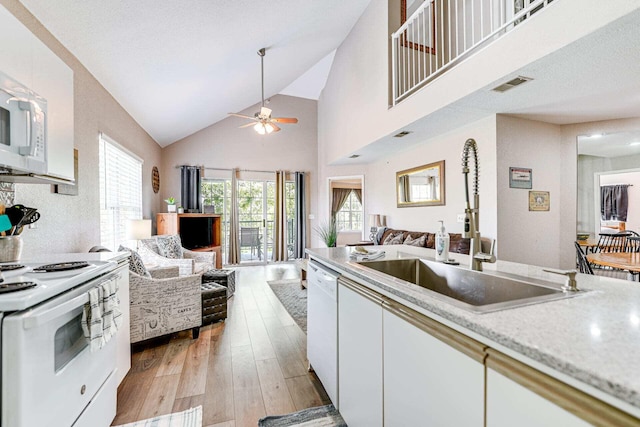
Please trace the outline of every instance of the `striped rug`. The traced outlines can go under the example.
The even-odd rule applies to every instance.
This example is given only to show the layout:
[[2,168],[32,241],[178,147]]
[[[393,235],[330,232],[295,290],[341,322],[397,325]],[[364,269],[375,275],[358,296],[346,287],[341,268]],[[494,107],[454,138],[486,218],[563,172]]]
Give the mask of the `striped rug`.
[[197,406],[199,407],[192,408],[185,411],[156,417],[148,419],[113,427],[202,427],[202,406]]
[[311,408],[285,415],[273,416],[268,416],[258,421],[258,427],[347,427],[347,425],[342,417],[334,406],[330,404],[326,406]]

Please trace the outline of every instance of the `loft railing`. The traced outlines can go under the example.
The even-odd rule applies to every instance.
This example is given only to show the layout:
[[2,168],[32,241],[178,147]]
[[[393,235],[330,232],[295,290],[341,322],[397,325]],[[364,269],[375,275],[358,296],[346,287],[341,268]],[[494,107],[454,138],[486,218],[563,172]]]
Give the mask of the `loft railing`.
[[500,37],[554,1],[552,0],[425,0],[421,5],[392,36],[392,70],[393,106],[410,95],[483,46]]

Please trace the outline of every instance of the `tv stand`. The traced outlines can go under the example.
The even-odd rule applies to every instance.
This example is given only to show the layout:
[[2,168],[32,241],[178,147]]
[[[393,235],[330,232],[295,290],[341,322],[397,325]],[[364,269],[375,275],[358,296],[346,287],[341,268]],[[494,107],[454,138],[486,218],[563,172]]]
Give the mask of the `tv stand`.
[[[180,235],[185,248],[193,251],[208,252],[216,252],[216,268],[222,268],[221,239],[221,216],[217,214],[206,214],[186,213],[182,214],[172,213],[158,213],[156,217],[157,223],[157,235],[167,235],[176,234]],[[208,221],[197,220],[211,218],[212,225],[211,230],[211,238],[207,239],[211,243],[205,246],[189,247],[190,245],[183,242],[190,242],[192,236],[183,236],[184,233],[208,233]],[[187,221],[192,218],[196,220],[193,222],[194,226],[180,230],[180,222]]]

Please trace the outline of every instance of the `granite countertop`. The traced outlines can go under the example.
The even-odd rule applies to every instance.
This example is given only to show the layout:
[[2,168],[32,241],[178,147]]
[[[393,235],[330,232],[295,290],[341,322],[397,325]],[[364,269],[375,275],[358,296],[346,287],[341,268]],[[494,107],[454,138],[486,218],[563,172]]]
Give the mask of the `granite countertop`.
[[[490,346],[502,347],[526,363],[531,360],[546,372],[563,380],[577,380],[578,384],[570,383],[636,416],[640,416],[640,288],[638,283],[597,276],[579,274],[577,278],[579,288],[591,291],[575,297],[482,314],[472,313],[433,297],[424,289],[416,285],[378,273],[370,274],[348,257],[353,247],[307,249],[311,257],[342,271],[371,288],[426,315],[443,319],[451,326]],[[545,272],[539,267],[502,261],[495,264],[483,264],[486,272],[497,271],[556,283],[559,287],[566,281],[563,276]],[[380,246],[385,252],[384,260],[421,257],[434,259],[434,250],[405,245]],[[468,268],[468,255],[449,254],[462,265],[449,268]],[[579,387],[582,383],[588,387]]]

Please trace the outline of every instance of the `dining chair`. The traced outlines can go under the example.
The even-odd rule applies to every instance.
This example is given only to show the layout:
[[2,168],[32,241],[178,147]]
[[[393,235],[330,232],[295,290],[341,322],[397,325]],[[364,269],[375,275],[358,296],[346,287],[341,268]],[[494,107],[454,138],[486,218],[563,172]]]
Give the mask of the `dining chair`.
[[640,235],[636,232],[629,230],[626,231],[632,234],[627,239],[627,246],[626,251],[629,252],[640,252]]
[[240,247],[250,247],[252,257],[255,249],[260,261],[262,257],[261,243],[260,234],[260,229],[257,227],[240,227]]
[[588,274],[593,275],[594,273],[586,257],[586,255],[577,241],[576,240],[575,244],[577,256],[577,268],[580,273]]
[[612,233],[600,233],[597,247],[593,248],[593,252],[625,252],[627,248],[627,238],[632,236],[631,232],[625,231],[624,232]]

